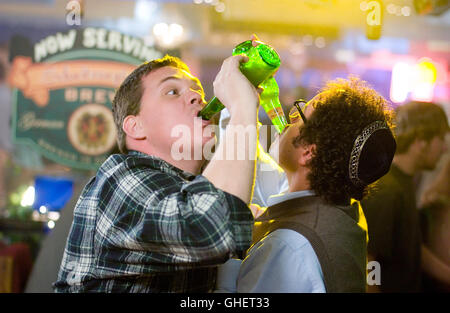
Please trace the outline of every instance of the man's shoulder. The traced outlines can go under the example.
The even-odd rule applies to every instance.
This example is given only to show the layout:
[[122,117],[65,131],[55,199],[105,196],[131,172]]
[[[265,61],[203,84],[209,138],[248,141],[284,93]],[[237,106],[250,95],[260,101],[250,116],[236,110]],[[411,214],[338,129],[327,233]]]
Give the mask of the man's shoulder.
[[127,155],[123,154],[112,154],[102,163],[98,170],[98,172],[107,172],[117,167],[118,165],[123,164],[127,157]]
[[324,240],[329,241],[341,242],[352,241],[365,242],[365,231],[358,225],[359,219],[359,209],[358,204],[340,205],[330,203],[320,196],[312,196],[299,199],[296,204],[297,208],[293,214],[289,213],[280,220],[280,224],[274,227],[281,228],[287,228],[298,231],[311,243],[316,243]]
[[276,250],[280,250],[287,249],[293,252],[301,250],[306,246],[310,245],[309,241],[300,233],[294,230],[285,228],[280,228],[271,232],[266,236],[261,239],[258,246],[264,248],[268,248]]
[[123,190],[138,192],[140,188],[148,188],[166,179],[170,176],[156,163],[159,163],[150,157],[130,155],[131,154],[113,154],[108,157],[99,168],[95,176],[88,182],[83,191],[81,198],[86,198],[90,199],[94,196],[98,197],[102,194],[113,192],[117,193]]
[[282,217],[283,222],[294,223],[299,223],[312,229],[314,229],[326,222],[332,226],[341,220],[348,221],[357,222],[358,213],[358,209],[357,205],[340,205],[327,202],[323,197],[315,195],[287,200],[284,203],[286,214]]
[[288,246],[294,251],[301,250],[306,246],[310,246],[310,244],[307,238],[300,233],[291,229],[281,228],[274,231],[270,234],[269,234],[273,239],[271,240],[274,240],[280,243],[283,243]]

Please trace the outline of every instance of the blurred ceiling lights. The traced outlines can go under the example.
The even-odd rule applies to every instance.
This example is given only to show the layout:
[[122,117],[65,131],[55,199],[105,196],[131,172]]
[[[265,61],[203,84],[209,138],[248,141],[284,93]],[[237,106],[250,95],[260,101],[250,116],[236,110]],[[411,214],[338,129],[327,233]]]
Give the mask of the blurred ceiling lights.
[[144,40],[147,45],[153,45],[155,44],[165,49],[172,49],[177,47],[183,43],[186,39],[187,35],[184,27],[180,24],[179,19],[175,14],[170,14],[166,11],[162,11],[160,6],[156,1],[144,0],[136,0],[134,11],[134,21],[129,21],[132,25],[134,23],[143,33]]
[[386,6],[386,10],[389,14],[399,16],[403,16],[407,17],[411,15],[411,7],[409,6],[402,6],[391,3]]
[[226,7],[224,3],[219,0],[193,0],[193,3],[198,4],[205,4],[213,6],[216,12],[221,13],[222,13],[225,11]]
[[135,19],[139,20],[140,21],[150,21],[158,8],[158,4],[157,3],[153,1],[141,0],[137,0],[135,4],[134,15]]
[[164,48],[169,48],[167,49],[173,48],[179,45],[183,42],[184,38],[184,29],[182,25],[175,23],[168,24],[166,23],[159,23],[154,25],[153,30],[153,34],[155,38],[156,43],[160,46]]
[[392,69],[392,73],[390,95],[391,100],[395,103],[401,103],[408,99],[408,95],[411,100],[422,101],[428,102],[433,100],[434,90],[437,80],[437,68],[435,63],[429,58],[422,58],[415,63],[397,62]]

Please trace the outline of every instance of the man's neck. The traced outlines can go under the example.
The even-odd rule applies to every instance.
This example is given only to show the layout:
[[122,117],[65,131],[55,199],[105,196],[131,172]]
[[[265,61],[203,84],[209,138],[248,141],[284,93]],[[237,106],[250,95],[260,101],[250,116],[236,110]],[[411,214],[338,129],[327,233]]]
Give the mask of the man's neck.
[[306,190],[310,190],[310,184],[308,180],[307,181],[307,176],[308,172],[304,171],[302,171],[290,172],[286,171],[286,176],[288,181],[289,187],[289,192],[301,191]]
[[201,169],[203,162],[204,161],[198,160],[182,160],[176,161],[172,159],[164,159],[165,161],[174,166],[186,172],[196,175],[200,174]]
[[199,174],[202,166],[205,160],[196,160],[193,158],[190,160],[180,159],[182,160],[174,160],[170,155],[170,154],[158,152],[150,149],[144,149],[134,148],[131,150],[135,150],[152,156],[157,157],[178,168],[184,171],[195,175]]
[[418,171],[416,162],[414,158],[408,154],[398,154],[400,155],[395,155],[393,160],[393,164],[406,174],[412,176]]

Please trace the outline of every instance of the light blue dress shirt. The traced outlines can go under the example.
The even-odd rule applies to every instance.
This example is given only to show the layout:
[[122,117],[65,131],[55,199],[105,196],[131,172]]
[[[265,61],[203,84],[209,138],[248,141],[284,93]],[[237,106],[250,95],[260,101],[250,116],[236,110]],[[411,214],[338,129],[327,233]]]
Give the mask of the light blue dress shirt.
[[[265,207],[269,206],[267,200],[270,196],[285,192],[288,190],[288,183],[285,172],[282,169],[271,157],[264,149],[260,141],[257,141],[257,148],[256,177],[254,182],[253,197],[250,202],[261,207]],[[225,131],[230,119],[230,113],[226,108],[221,111],[219,123],[219,131],[218,142],[222,141],[225,134]]]
[[[219,268],[218,281],[216,292],[233,292],[282,293],[326,293],[322,270],[317,256],[308,240],[302,235],[290,229],[278,229],[267,236],[253,246],[249,251],[248,255],[243,261],[232,259]],[[270,197],[267,202],[272,205],[294,198],[314,195],[313,191],[300,191]]]

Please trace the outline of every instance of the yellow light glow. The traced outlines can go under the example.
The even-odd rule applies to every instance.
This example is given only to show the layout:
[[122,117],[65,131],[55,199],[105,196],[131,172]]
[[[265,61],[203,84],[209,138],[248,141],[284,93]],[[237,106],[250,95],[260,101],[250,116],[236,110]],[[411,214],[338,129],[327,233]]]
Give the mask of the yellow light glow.
[[414,73],[413,77],[414,83],[414,87],[412,90],[412,94],[411,99],[418,101],[423,101],[428,102],[433,100],[434,93],[434,89],[437,78],[437,70],[435,64],[430,59],[426,58],[422,58],[417,63],[414,68]]
[[419,60],[418,64],[417,64],[415,69],[417,77],[417,81],[421,83],[434,83],[436,82],[437,74],[437,70],[435,65],[431,60],[427,58],[422,58],[424,59]]
[[437,70],[436,66],[430,58],[422,58],[415,64],[409,64],[402,62],[396,63],[392,70],[392,74],[390,96],[391,100],[395,103],[405,102],[409,95],[411,100],[421,101],[425,101],[427,102],[432,101],[434,94],[434,89],[437,79]]

